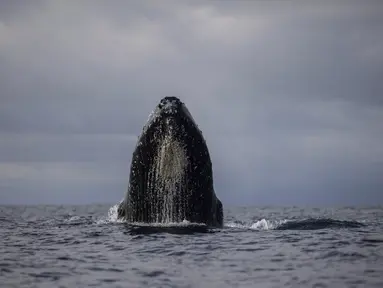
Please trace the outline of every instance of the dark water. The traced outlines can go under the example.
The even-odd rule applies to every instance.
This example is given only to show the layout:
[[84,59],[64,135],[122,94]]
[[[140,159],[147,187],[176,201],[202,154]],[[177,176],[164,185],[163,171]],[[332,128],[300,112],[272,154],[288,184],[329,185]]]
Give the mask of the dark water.
[[93,206],[6,206],[0,207],[0,287],[218,287],[383,287],[383,207],[328,209],[274,208],[236,208],[225,210],[225,227],[221,229],[209,229],[201,225],[185,224],[149,227],[115,222],[115,208],[105,205]]

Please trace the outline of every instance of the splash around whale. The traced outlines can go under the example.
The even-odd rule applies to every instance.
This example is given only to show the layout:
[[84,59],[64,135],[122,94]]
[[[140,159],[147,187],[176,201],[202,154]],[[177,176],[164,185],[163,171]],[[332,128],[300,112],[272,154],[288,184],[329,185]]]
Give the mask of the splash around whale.
[[144,127],[132,156],[128,189],[124,199],[120,203],[118,209],[118,218],[130,222],[157,223],[175,223],[187,221],[194,223],[201,223],[215,227],[223,227],[223,205],[214,192],[212,164],[206,142],[199,128],[183,102],[177,97],[169,96],[162,99],[150,115],[148,121]]

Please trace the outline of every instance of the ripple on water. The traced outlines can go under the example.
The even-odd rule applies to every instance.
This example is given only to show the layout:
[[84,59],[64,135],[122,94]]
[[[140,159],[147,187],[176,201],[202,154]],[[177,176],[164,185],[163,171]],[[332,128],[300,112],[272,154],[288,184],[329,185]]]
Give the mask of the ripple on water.
[[[383,287],[381,277],[383,273],[382,225],[383,213],[378,209],[348,209],[343,210],[286,208],[240,208],[226,211],[227,225],[222,229],[211,229],[199,226],[193,227],[171,225],[167,227],[155,226],[126,225],[113,220],[113,216],[108,215],[109,206],[61,207],[22,208],[7,210],[0,217],[0,232],[2,236],[0,244],[0,283],[5,287],[145,287],[149,286],[198,287],[253,287],[255,282],[259,287],[358,287]],[[358,218],[364,218],[361,226]]]

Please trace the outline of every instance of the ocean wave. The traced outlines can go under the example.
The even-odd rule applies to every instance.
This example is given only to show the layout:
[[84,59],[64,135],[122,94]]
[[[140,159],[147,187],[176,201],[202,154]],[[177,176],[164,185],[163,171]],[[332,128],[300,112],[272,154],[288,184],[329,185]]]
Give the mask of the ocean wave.
[[296,221],[289,221],[277,227],[278,230],[308,230],[329,229],[352,228],[360,228],[366,226],[363,223],[355,221],[338,220],[329,218],[310,218]]
[[246,229],[259,230],[313,230],[324,229],[357,228],[364,227],[365,224],[355,221],[351,221],[339,220],[328,218],[306,218],[308,219],[296,220],[272,220],[262,219],[253,223],[248,224],[244,224],[238,221],[226,223],[225,227],[232,228]]

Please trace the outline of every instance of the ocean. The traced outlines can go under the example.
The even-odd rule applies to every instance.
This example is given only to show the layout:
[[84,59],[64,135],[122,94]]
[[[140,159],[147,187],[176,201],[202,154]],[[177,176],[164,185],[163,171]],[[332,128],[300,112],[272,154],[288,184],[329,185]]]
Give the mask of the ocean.
[[120,223],[116,219],[116,205],[90,205],[86,206],[0,206],[0,287],[241,287],[383,287],[383,206],[359,208],[354,207],[332,208],[285,207],[247,207],[225,208],[225,227],[220,229],[211,229],[203,225],[192,223],[171,223],[164,225],[150,225]]

